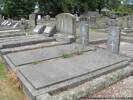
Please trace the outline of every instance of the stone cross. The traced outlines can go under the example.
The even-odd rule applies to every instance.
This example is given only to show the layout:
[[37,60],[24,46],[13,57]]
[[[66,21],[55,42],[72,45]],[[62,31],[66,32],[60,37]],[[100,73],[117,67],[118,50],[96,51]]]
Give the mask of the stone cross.
[[80,43],[83,45],[88,45],[89,43],[89,22],[87,17],[81,17],[80,20]]
[[113,53],[118,54],[119,53],[120,43],[120,39],[121,33],[120,26],[119,28],[116,24],[116,20],[114,19],[113,18],[110,22],[109,29],[109,33],[107,42],[107,46],[108,50],[112,52]]

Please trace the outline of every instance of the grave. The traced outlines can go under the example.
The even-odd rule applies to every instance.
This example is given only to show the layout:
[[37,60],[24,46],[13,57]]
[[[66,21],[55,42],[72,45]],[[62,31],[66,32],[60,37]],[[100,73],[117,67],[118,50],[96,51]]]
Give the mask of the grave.
[[48,37],[38,37],[40,36],[36,37],[33,36],[33,38],[27,38],[27,36],[24,36],[24,38],[19,38],[13,39],[13,40],[9,42],[9,40],[3,40],[0,44],[0,48],[2,49],[6,48],[10,48],[22,46],[34,44],[40,43],[44,42],[55,41],[55,39],[51,37],[46,38]]
[[61,58],[59,59],[55,59],[41,62],[36,64],[32,64],[21,66],[21,68],[19,70],[19,77],[23,84],[25,88],[27,94],[30,96],[31,100],[35,100],[36,97],[40,95],[46,94],[56,90],[61,90],[59,89],[64,88],[66,89],[70,87],[68,86],[74,86],[74,84],[78,84],[94,78],[95,77],[103,74],[126,66],[129,62],[128,63],[128,58],[116,55],[113,54],[104,50],[97,50],[95,51],[91,51],[84,53],[80,55],[75,56],[65,59]]
[[93,50],[95,50],[94,48],[90,47],[82,47],[81,45],[77,44],[74,43],[74,44],[54,46],[52,47],[43,48],[32,50],[19,52],[13,53],[8,54],[3,57],[7,60],[8,60],[8,62],[13,64],[14,66],[13,65],[13,70],[18,67],[22,65],[30,64],[36,62],[45,61],[51,59],[62,57],[63,55],[67,54],[71,55],[77,53],[85,52]]
[[44,32],[45,26],[43,25],[38,25],[34,28],[33,33],[38,34],[42,34]]
[[56,26],[46,26],[46,27],[43,33],[44,35],[49,37],[53,36],[56,32]]
[[56,26],[57,34],[55,36],[57,39],[57,41],[62,41],[67,40],[65,41],[73,42],[74,39],[76,39],[76,17],[74,15],[67,13],[63,13],[56,16]]

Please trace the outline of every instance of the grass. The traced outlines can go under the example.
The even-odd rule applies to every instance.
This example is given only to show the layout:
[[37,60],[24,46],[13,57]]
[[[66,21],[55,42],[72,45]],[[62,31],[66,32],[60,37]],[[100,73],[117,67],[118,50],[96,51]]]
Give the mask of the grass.
[[62,54],[63,58],[69,58],[73,56],[72,54],[63,54],[63,56]]
[[4,64],[0,64],[0,80],[6,79],[7,78],[6,75],[6,70]]
[[22,88],[21,90],[20,85],[18,79],[15,74],[11,72],[9,73],[6,69],[4,64],[0,61],[0,100],[28,100],[22,91]]

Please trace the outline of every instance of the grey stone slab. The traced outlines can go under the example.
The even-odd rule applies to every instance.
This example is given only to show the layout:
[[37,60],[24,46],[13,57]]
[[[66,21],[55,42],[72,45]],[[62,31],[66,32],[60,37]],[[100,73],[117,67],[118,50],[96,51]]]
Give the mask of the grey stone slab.
[[68,44],[64,42],[60,42],[54,41],[52,42],[48,42],[35,44],[23,46],[11,48],[1,49],[0,51],[2,55],[4,55],[10,53],[18,52],[23,51],[37,49],[47,47],[55,46],[59,45]]
[[76,41],[75,37],[73,35],[69,35],[60,33],[58,33],[54,35],[54,37],[56,40],[57,41],[61,42],[72,43]]
[[9,59],[16,67],[22,65],[28,64],[40,61],[52,59],[63,56],[64,54],[68,54],[80,52],[85,51],[94,50],[94,48],[92,47],[82,47],[81,45],[77,44],[70,44],[68,45],[62,45],[51,47],[43,48],[32,50],[20,52],[8,54],[6,55]]
[[[102,50],[98,50],[96,51],[92,51],[85,53],[81,55],[80,55],[65,59],[56,59],[44,62],[41,62],[37,64],[33,64],[22,66],[21,67],[19,70],[22,76],[31,84],[33,88],[37,90],[47,88],[48,86],[49,90],[51,86],[55,86],[59,84],[67,81],[72,80],[76,78],[81,77],[85,75],[90,74],[93,76],[93,74],[95,71],[99,71],[105,68],[109,68],[109,70],[111,66],[114,66],[121,63],[123,64],[126,64],[121,62],[127,61],[127,59],[128,58],[113,54],[112,54],[109,52]],[[57,90],[60,87],[56,87]],[[122,66],[124,65],[119,65],[119,67]],[[127,65],[129,63],[127,62],[126,62]],[[118,67],[117,65],[116,69]]]
[[46,26],[45,30],[44,30],[43,34],[47,36],[53,36],[56,32],[56,27],[54,26]]
[[10,37],[0,38],[0,43],[4,43],[2,42],[6,43],[7,41],[7,43],[13,41],[27,40],[33,39],[37,39],[41,38],[39,39],[44,38],[44,36],[36,35],[29,35],[25,36],[27,35],[23,35],[21,36],[16,36]]
[[67,13],[60,13],[62,14],[58,14],[56,17],[56,28],[57,32],[63,33],[64,35],[64,33],[69,35],[73,35],[76,36],[76,17],[74,15]]
[[8,42],[10,41],[1,43],[0,42],[0,46],[1,50],[3,48],[11,48],[15,47],[28,45],[40,43],[45,42],[55,41],[55,39],[51,37],[44,37],[40,38],[36,38],[26,39],[21,39],[23,40],[19,39],[12,41]]

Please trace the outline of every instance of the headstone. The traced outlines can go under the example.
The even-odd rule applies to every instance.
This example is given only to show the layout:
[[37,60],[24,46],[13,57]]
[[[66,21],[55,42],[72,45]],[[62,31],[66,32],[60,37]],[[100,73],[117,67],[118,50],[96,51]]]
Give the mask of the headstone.
[[133,29],[133,15],[130,15],[128,19],[128,27],[129,29]]
[[37,24],[37,15],[35,14],[30,14],[29,17],[30,26],[33,27],[35,27]]
[[0,13],[0,19],[2,19],[2,15]]
[[46,21],[49,21],[50,19],[50,15],[46,15],[45,18]]
[[95,16],[91,16],[90,19],[89,23],[90,21],[90,25],[95,25],[96,23],[96,17]]
[[89,43],[89,27],[88,18],[86,17],[81,17],[80,20],[80,43],[83,45],[88,45]]
[[41,15],[38,15],[37,18],[37,20],[41,20]]
[[6,21],[3,25],[5,26],[6,25],[10,22],[8,21]]
[[14,27],[14,29],[18,27],[20,23],[18,22],[16,23],[12,26],[13,29]]
[[6,25],[10,26],[12,23],[10,22]]
[[120,28],[116,25],[116,20],[114,19],[110,21],[109,32],[109,34],[107,44],[108,50],[109,50],[113,53],[119,54],[117,53],[119,53],[120,43],[120,38],[121,32]]
[[25,18],[21,18],[21,29],[24,30],[28,29],[28,24]]
[[0,24],[3,25],[6,23],[6,20],[5,20]]
[[62,33],[69,34],[67,35],[72,35],[76,36],[76,17],[74,15],[67,13],[63,13],[56,16],[56,28],[57,32]]
[[45,26],[43,25],[38,25],[34,28],[33,33],[39,34],[42,34],[44,32]]
[[46,26],[45,30],[44,31],[44,35],[49,36],[53,36],[56,32],[56,27],[54,26]]

